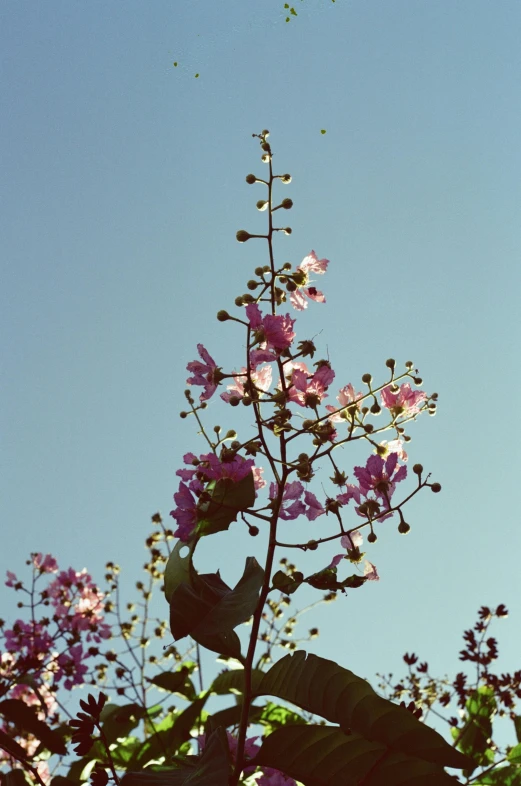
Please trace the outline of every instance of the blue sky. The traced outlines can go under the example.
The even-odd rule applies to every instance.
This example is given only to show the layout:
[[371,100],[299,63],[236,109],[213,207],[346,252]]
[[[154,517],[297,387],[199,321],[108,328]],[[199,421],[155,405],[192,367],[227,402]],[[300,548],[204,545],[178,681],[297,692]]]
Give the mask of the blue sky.
[[[29,551],[51,551],[63,566],[87,567],[100,581],[108,558],[120,562],[131,585],[143,561],[149,516],[158,509],[168,515],[183,453],[205,448],[190,419],[180,421],[187,364],[201,341],[223,367],[241,366],[243,337],[233,325],[216,323],[215,312],[232,307],[256,265],[265,263],[262,246],[235,242],[236,230],[263,231],[254,203],[264,194],[244,182],[247,172],[264,173],[252,133],[269,127],[278,168],[294,177],[282,193],[293,198],[292,237],[277,239],[278,260],[298,263],[312,249],[332,262],[321,284],[328,304],[311,306],[296,322],[299,339],[318,334],[319,357],[329,354],[340,384],[357,383],[366,371],[383,380],[385,358],[416,362],[428,391],[440,393],[438,416],[422,419],[411,429],[410,460],[421,462],[443,486],[442,494],[423,493],[408,506],[409,536],[399,536],[393,523],[385,522],[368,554],[382,578],[308,618],[323,632],[312,648],[369,679],[378,671],[402,672],[401,654],[414,651],[430,661],[434,673],[457,670],[461,636],[480,605],[506,603],[512,617],[498,626],[503,670],[518,668],[520,603],[518,484],[520,450],[515,417],[519,387],[519,273],[521,192],[519,2],[388,2],[304,1],[290,24],[284,23],[283,3],[205,2],[17,2],[6,0],[0,8],[2,180],[1,184],[3,372],[1,510],[6,535],[0,568],[20,573]],[[235,527],[200,550],[201,569],[221,569],[229,583],[238,580],[245,555],[262,547]],[[237,412],[216,401],[208,408],[208,426],[234,427]],[[4,618],[15,612],[7,589],[0,589]],[[348,472],[361,457],[344,451]],[[241,412],[241,434],[247,434],[248,420]]]

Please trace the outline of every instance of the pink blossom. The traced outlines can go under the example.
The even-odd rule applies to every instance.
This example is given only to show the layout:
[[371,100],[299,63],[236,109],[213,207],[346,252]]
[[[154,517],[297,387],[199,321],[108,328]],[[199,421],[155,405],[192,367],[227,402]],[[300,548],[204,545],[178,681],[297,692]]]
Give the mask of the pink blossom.
[[66,689],[70,690],[76,685],[82,685],[85,681],[85,676],[89,669],[84,665],[83,660],[85,656],[81,645],[77,645],[69,648],[66,652],[59,655],[57,659],[57,669],[55,677],[56,681],[58,681],[65,677],[63,684]]
[[289,314],[283,315],[273,315],[269,314],[262,316],[259,306],[255,303],[250,303],[246,308],[246,312],[251,327],[254,331],[255,341],[261,344],[261,349],[268,350],[274,350],[278,352],[288,348],[291,344],[295,336],[293,329],[295,320],[291,318]]
[[399,438],[389,441],[383,440],[379,445],[378,456],[387,457],[391,453],[396,453],[399,459],[405,463],[408,459],[408,455],[404,447],[404,442]]
[[267,349],[255,349],[250,351],[249,360],[251,369],[255,369],[261,362],[272,362],[277,360],[278,356],[276,353]]
[[32,554],[32,563],[35,567],[39,569],[41,573],[55,573],[58,569],[58,565],[56,559],[52,555],[48,554],[44,556],[43,556],[41,552]]
[[355,467],[354,472],[360,484],[361,492],[366,493],[371,490],[375,492],[376,496],[385,501],[390,500],[394,492],[397,483],[404,479],[407,474],[407,468],[403,466],[398,467],[398,455],[395,453],[391,453],[385,462],[379,455],[373,455],[369,457],[365,467]]
[[355,529],[345,535],[343,535],[340,542],[343,548],[347,550],[353,550],[359,548],[363,545],[363,537],[359,530]]
[[184,482],[180,482],[179,489],[174,495],[174,500],[177,506],[174,510],[170,511],[170,515],[176,520],[178,526],[173,535],[184,542],[188,542],[197,524],[197,500],[188,486]]
[[261,768],[263,773],[257,781],[257,786],[296,786],[296,783],[294,779],[278,770],[268,767]]
[[[304,491],[304,485],[299,481],[294,481],[286,484],[283,494],[282,503],[279,512],[280,518],[284,520],[294,520],[300,515],[306,513],[306,505],[299,499]],[[269,496],[271,500],[275,500],[277,496],[278,490],[276,484],[272,482],[270,485]],[[287,501],[290,501],[290,504],[286,506]]]
[[304,494],[304,501],[308,508],[305,514],[309,521],[313,521],[319,516],[325,513],[325,509],[319,502],[315,495],[311,492],[307,491]]
[[60,618],[60,629],[75,634],[82,632],[87,632],[86,640],[98,642],[111,637],[111,628],[104,620],[103,612],[104,606],[104,595],[93,582],[91,577],[84,568],[80,573],[70,568],[65,571],[61,571],[49,585],[47,591],[56,612]]
[[7,578],[8,580],[4,584],[8,587],[14,587],[17,582],[18,584],[18,580],[16,574],[8,570],[9,571],[6,571]]
[[[227,386],[227,392],[221,394],[221,398],[226,402],[229,402],[231,397],[242,399],[244,395],[244,385],[246,381],[246,368],[243,367],[240,374],[234,374],[234,384]],[[257,389],[261,391],[266,392],[270,388],[272,381],[272,370],[271,366],[267,365],[259,369],[251,371],[251,379]]]
[[353,411],[359,411],[361,406],[362,393],[356,392],[352,384],[350,383],[340,390],[337,399],[342,409],[338,412],[339,408],[331,405],[326,405],[326,409],[330,412],[334,413],[329,417],[330,423],[343,422],[347,419],[350,419],[350,413]]
[[329,263],[327,259],[318,260],[314,251],[311,251],[310,255],[306,256],[300,265],[295,271],[300,274],[301,283],[298,284],[298,289],[290,294],[290,302],[296,310],[304,310],[307,306],[307,299],[322,303],[326,303],[324,294],[316,289],[314,286],[307,286],[310,282],[309,273],[324,274]]
[[192,385],[201,385],[204,389],[200,396],[200,401],[204,401],[210,399],[223,377],[220,369],[202,344],[197,344],[198,352],[203,362],[197,360],[189,362],[185,368],[195,376],[187,378],[187,384]]
[[338,495],[336,499],[343,505],[347,505],[351,499],[354,499],[356,504],[361,504],[361,491],[360,487],[353,484],[345,484],[346,491]]
[[380,578],[378,574],[375,566],[370,562],[366,560],[364,566],[364,574],[365,578],[369,581],[378,581]]
[[420,390],[412,390],[410,383],[405,383],[400,386],[398,391],[392,392],[390,384],[381,391],[381,400],[384,407],[390,410],[394,418],[404,414],[409,416],[417,414],[420,410],[422,402],[426,400],[427,396],[425,392]]
[[201,462],[197,468],[198,472],[204,475],[207,480],[214,480],[229,479],[236,483],[245,478],[251,471],[255,462],[251,459],[245,459],[239,455],[235,455],[233,459],[229,461],[222,461],[213,453],[200,455]]
[[335,372],[326,364],[320,366],[310,380],[304,372],[298,369],[294,369],[291,378],[292,384],[289,391],[290,400],[304,407],[310,407],[315,409],[318,405],[327,395],[326,391],[333,380],[335,376]]

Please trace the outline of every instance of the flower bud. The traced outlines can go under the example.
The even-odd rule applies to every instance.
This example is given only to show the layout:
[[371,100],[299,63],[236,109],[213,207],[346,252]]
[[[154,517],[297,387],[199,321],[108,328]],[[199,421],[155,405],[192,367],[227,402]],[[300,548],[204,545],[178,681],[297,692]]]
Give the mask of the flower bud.
[[292,178],[290,174],[288,172],[280,177],[281,181],[285,184],[289,184],[291,182]]
[[254,290],[258,287],[259,283],[254,280],[249,280],[247,283],[247,285],[248,289],[253,290]]
[[257,526],[253,525],[249,527],[249,534],[254,537],[258,535],[259,533],[259,529]]
[[261,158],[262,162],[267,163],[270,161],[271,157],[269,153],[264,153]]
[[437,493],[438,493],[441,491],[441,487],[440,483],[436,482],[432,484],[431,483],[431,488],[432,492]]
[[409,369],[413,368],[414,364],[412,361],[408,361],[405,363],[405,367]]
[[238,242],[245,242],[251,238],[251,235],[245,230],[239,230],[236,234],[236,238]]
[[285,233],[283,234],[290,235],[292,234],[292,228],[290,227],[285,227],[287,228],[283,228],[283,230],[281,230]]
[[240,307],[241,306],[245,305],[244,304],[242,297],[243,296],[239,296],[235,298],[235,305]]
[[189,414],[185,411],[181,411],[179,414],[182,419],[185,419],[188,415]]
[[413,465],[413,472],[419,476],[421,475],[423,471],[423,466],[420,464],[418,463]]
[[256,267],[254,271],[255,275],[260,277],[263,273],[263,268],[259,266],[260,267]]
[[245,179],[248,184],[253,184],[258,181],[254,174],[248,174]]
[[[237,435],[236,431],[232,429],[226,433],[225,439],[232,439],[232,440],[236,439]],[[237,449],[240,447],[240,443],[234,443],[234,441],[231,445],[232,448]]]
[[270,133],[268,129],[264,129],[261,133],[261,137],[262,136],[266,138],[268,137]]
[[395,368],[395,364],[396,364],[395,360],[391,358],[387,359],[385,364],[387,368],[393,369]]
[[375,429],[374,428],[373,424],[369,423],[365,424],[364,424],[363,428],[366,433],[373,433],[371,432]]
[[372,375],[369,373],[367,373],[362,376],[362,382],[369,385],[372,381]]
[[377,402],[375,401],[371,407],[370,408],[371,413],[375,415],[377,415],[381,413],[381,408]]
[[266,210],[269,204],[267,200],[258,200],[256,204],[257,209],[262,212]]
[[310,540],[307,544],[307,548],[312,551],[317,550],[318,548],[318,543],[315,541],[317,540]]
[[227,311],[225,310],[222,310],[218,311],[217,316],[218,321],[222,322],[227,321],[230,317]]
[[367,536],[367,541],[370,543],[374,543],[377,541],[377,537],[375,533],[374,532],[370,532]]
[[313,628],[309,630],[309,635],[311,639],[318,637],[319,633],[319,629],[317,628]]
[[232,406],[238,406],[241,400],[239,397],[235,396],[230,396],[229,402],[228,403]]
[[270,152],[270,147],[269,143],[265,142],[264,141],[261,145],[261,148],[266,152]]
[[281,207],[285,209],[291,209],[293,205],[293,201],[289,198],[285,198],[281,203]]
[[244,406],[249,406],[251,405],[252,401],[250,397],[245,395],[242,399],[242,402]]
[[293,281],[288,281],[286,285],[286,288],[288,292],[293,292],[297,290],[297,284]]
[[271,270],[270,266],[269,265],[265,265],[264,267],[263,265],[262,272],[265,274],[269,273]]
[[418,385],[418,386],[423,384],[423,379],[420,377],[414,377],[413,380],[416,385]]
[[406,521],[401,521],[398,527],[398,530],[400,534],[407,534],[410,530],[410,525],[405,522]]
[[242,296],[242,300],[244,304],[246,304],[253,303],[255,299],[254,300],[253,296],[247,293]]
[[216,434],[219,434],[221,432],[222,428],[218,425],[217,425],[213,427],[213,429]]

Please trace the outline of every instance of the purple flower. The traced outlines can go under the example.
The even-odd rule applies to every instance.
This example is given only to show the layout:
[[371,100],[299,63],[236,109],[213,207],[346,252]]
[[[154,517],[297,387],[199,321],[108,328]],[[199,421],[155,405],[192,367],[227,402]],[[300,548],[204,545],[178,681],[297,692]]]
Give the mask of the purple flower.
[[260,349],[267,350],[275,349],[276,353],[288,348],[291,344],[295,336],[293,329],[295,320],[291,318],[289,314],[283,315],[274,315],[268,314],[263,316],[257,304],[253,302],[246,307],[246,312],[251,328],[253,329],[256,342],[262,345]]
[[204,401],[210,399],[223,377],[220,369],[202,344],[197,344],[198,352],[203,362],[197,360],[189,362],[185,368],[194,375],[187,379],[187,384],[203,386],[204,390],[200,395],[200,401]]
[[325,509],[319,502],[315,495],[312,492],[306,491],[304,495],[304,501],[308,507],[305,514],[309,521],[313,521],[319,516],[325,513]]
[[324,294],[316,289],[314,286],[307,286],[310,282],[309,273],[324,274],[329,263],[327,259],[319,260],[313,250],[309,255],[305,257],[300,266],[296,269],[296,273],[301,275],[297,281],[298,289],[291,293],[290,298],[290,302],[296,310],[304,310],[307,306],[307,299],[322,303],[326,303]]
[[370,456],[365,467],[355,467],[354,473],[359,481],[361,492],[366,495],[370,491],[374,491],[374,493],[384,501],[390,500],[396,488],[396,483],[404,479],[407,474],[407,470],[406,466],[402,466],[398,467],[398,453],[391,453],[385,461],[382,457],[375,455]]
[[410,416],[417,414],[420,410],[422,403],[426,400],[427,396],[425,392],[420,390],[413,391],[409,383],[403,383],[396,392],[393,392],[390,385],[385,388],[381,391],[381,397],[382,405],[389,410],[395,418],[402,414]]
[[[306,510],[306,506],[300,499],[304,490],[303,484],[299,481],[294,481],[286,484],[283,495],[282,502],[279,512],[280,518],[284,520],[294,520],[300,515],[305,514]],[[275,500],[278,492],[276,484],[272,482],[270,485],[269,496],[271,500]],[[284,504],[290,502],[289,506]]]

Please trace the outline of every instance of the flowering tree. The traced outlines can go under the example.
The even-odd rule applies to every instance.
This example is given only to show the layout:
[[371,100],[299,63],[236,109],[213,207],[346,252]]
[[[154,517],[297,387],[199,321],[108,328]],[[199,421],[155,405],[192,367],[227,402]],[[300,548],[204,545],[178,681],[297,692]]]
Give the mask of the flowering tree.
[[[199,785],[232,786],[246,782],[269,786],[299,782],[313,786],[417,786],[455,783],[446,766],[472,772],[472,746],[455,748],[417,718],[419,708],[400,706],[378,695],[367,682],[333,661],[306,653],[292,635],[303,610],[289,612],[300,588],[306,585],[318,591],[317,602],[326,602],[379,578],[376,566],[364,557],[364,538],[372,548],[379,528],[395,521],[400,534],[410,531],[402,509],[423,488],[438,493],[441,487],[416,463],[407,487],[407,426],[422,413],[435,413],[437,395],[421,391],[422,380],[411,361],[399,372],[393,359],[386,360],[386,379],[375,384],[370,373],[362,375],[362,390],[336,373],[329,360],[319,358],[312,339],[297,340],[293,313],[304,311],[310,303],[325,304],[325,295],[315,287],[315,277],[325,275],[329,262],[310,252],[298,266],[275,263],[274,243],[277,233],[289,235],[292,228],[274,225],[280,212],[293,207],[289,197],[276,202],[276,186],[291,183],[290,174],[275,174],[267,130],[257,135],[268,172],[265,178],[247,175],[246,182],[266,189],[256,208],[267,213],[266,234],[236,233],[240,243],[260,238],[267,246],[267,265],[256,268],[245,293],[234,300],[238,312],[218,311],[218,321],[240,324],[245,352],[236,369],[224,370],[201,343],[197,348],[199,358],[188,364],[187,408],[180,416],[195,418],[206,445],[203,453],[186,453],[174,497],[173,530],[165,528],[159,513],[152,518],[157,528],[147,540],[146,580],[137,583],[138,601],[122,612],[117,565],[107,563],[108,595],[96,588],[87,572],[60,571],[52,556],[32,555],[33,579],[28,589],[10,572],[7,584],[25,595],[29,618],[4,631],[5,652],[1,664],[2,693],[0,743],[13,780],[29,775],[43,785],[50,779],[49,758],[65,756],[65,742],[72,737],[77,758],[55,786],[68,786],[90,778],[94,786],[105,786],[109,779],[127,786]],[[265,535],[265,552],[247,558],[243,574],[234,589],[225,584],[219,573],[199,574],[193,561],[199,541],[233,527],[244,525],[252,536]],[[252,434],[244,438],[215,426],[210,433],[203,421],[208,402],[219,390],[223,408],[245,407],[251,414]],[[57,691],[86,682],[125,698],[126,704],[108,704],[106,692],[80,700],[82,710],[65,725]],[[331,523],[312,538],[294,542],[285,535],[286,522],[302,517],[311,522],[322,516]],[[352,442],[368,445],[366,464],[354,467],[352,483],[337,458],[337,448]],[[201,676],[200,648],[208,649],[232,665],[205,687]],[[320,571],[307,575],[280,553],[317,551],[324,555]],[[160,583],[170,609],[169,622],[151,615],[152,591]],[[330,465],[330,492],[321,499],[311,488],[318,466]],[[188,641],[184,652],[174,644],[145,658],[144,648],[167,635],[168,626],[175,642]],[[102,650],[112,614],[120,650]],[[208,712],[213,696],[235,695],[235,705]],[[186,708],[166,707],[164,694],[183,698]],[[279,645],[291,652],[270,664]],[[190,675],[199,671],[198,691]],[[391,441],[381,439],[384,431],[391,431]]]

